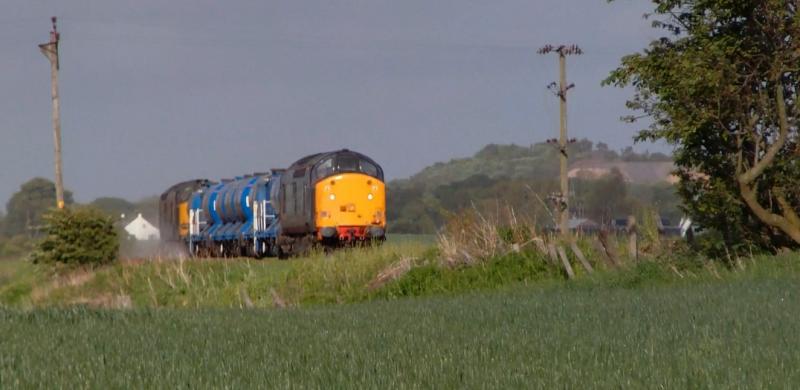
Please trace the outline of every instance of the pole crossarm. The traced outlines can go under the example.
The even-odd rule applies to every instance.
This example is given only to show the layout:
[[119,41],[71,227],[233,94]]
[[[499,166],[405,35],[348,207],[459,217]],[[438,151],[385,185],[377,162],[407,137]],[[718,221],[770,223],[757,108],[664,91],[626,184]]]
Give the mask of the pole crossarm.
[[52,18],[51,16],[52,29],[50,33],[50,41],[46,43],[38,45],[41,51],[50,61],[54,61],[56,66],[56,70],[60,69],[58,54],[58,50],[60,38],[60,34],[57,30],[57,19],[54,15]]
[[49,60],[53,60],[57,58],[58,52],[57,44],[53,43],[44,43],[46,44],[42,44],[38,45],[42,54],[46,56]]

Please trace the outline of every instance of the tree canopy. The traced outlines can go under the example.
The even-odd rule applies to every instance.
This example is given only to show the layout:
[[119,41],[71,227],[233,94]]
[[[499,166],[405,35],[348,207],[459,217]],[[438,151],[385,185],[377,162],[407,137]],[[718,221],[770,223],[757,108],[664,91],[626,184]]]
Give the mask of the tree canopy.
[[134,213],[137,207],[136,205],[124,199],[115,197],[100,197],[91,202],[89,205],[98,209],[108,214],[114,218],[120,218],[122,214],[128,216]]
[[654,0],[653,26],[664,31],[663,36],[652,42],[645,51],[623,57],[621,66],[612,72],[606,82],[619,86],[634,86],[635,92],[627,105],[641,116],[628,119],[648,118],[648,124],[638,135],[637,140],[664,140],[675,146],[675,160],[681,180],[679,188],[687,212],[703,226],[719,231],[730,246],[755,244],[767,248],[800,247],[800,192],[800,145],[798,141],[798,120],[800,113],[798,74],[800,59],[800,20],[797,16],[797,2],[785,0]]
[[117,259],[119,248],[118,234],[115,227],[113,218],[92,207],[74,207],[76,208],[54,209],[44,215],[45,225],[43,229],[44,237],[38,244],[31,257],[35,263],[60,263],[66,265],[86,265],[97,266],[109,263]]
[[[54,183],[44,178],[38,177],[30,180],[22,185],[19,191],[13,194],[7,204],[7,214],[3,221],[4,232],[10,236],[27,233],[42,226],[42,215],[49,209],[55,207],[56,203],[56,193]],[[69,205],[73,203],[73,194],[69,191],[64,192],[65,203]]]

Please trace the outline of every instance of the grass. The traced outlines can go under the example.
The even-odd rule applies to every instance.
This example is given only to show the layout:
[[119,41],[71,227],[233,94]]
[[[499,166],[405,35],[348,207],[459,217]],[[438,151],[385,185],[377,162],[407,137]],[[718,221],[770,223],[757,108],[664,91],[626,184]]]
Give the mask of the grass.
[[0,270],[0,305],[27,308],[81,304],[103,307],[234,308],[249,306],[256,307],[273,307],[277,298],[291,305],[352,302],[370,298],[365,287],[380,271],[395,262],[406,258],[421,262],[432,255],[430,244],[407,238],[375,247],[341,250],[329,255],[314,253],[305,258],[288,260],[218,259],[199,260],[157,259],[150,261],[125,261],[97,269],[81,269],[59,272],[22,261],[14,261]]
[[[58,270],[21,261],[0,262],[0,306],[20,308],[61,307],[79,304],[109,308],[247,308],[352,303],[365,301],[495,290],[517,285],[537,285],[564,284],[565,278],[560,263],[554,263],[531,247],[518,253],[512,252],[469,265],[444,265],[438,252],[429,242],[417,237],[403,237],[380,246],[340,250],[331,255],[313,253],[306,258],[289,260],[217,259],[196,260],[160,259],[145,261],[124,261],[97,269]],[[776,268],[780,264],[800,264],[795,254],[784,261],[766,257],[738,261],[738,268],[727,269],[714,262],[697,258],[686,260],[674,255],[637,261],[627,259],[622,268],[613,268],[599,260],[591,247],[585,247],[584,251],[597,272],[588,273],[572,258],[577,278],[567,286],[594,285],[623,288],[635,288],[642,285],[681,283],[753,273]],[[410,263],[410,270],[396,280],[374,284],[378,275],[404,262]],[[790,269],[789,273],[800,273],[798,269]]]
[[426,234],[391,234],[387,236],[387,242],[391,244],[400,243],[411,243],[435,246],[437,238],[436,235]]
[[446,294],[454,294],[480,290],[491,290],[518,284],[540,283],[549,280],[561,280],[560,272],[549,264],[543,256],[534,252],[523,252],[523,253],[507,255],[479,264],[452,269],[440,266],[437,262],[426,263],[411,269],[406,275],[395,282],[388,285],[372,296],[382,298],[392,298]]
[[173,310],[94,311],[81,308],[0,312],[0,387],[126,387],[149,388],[197,387],[432,388],[610,388],[794,388],[800,384],[800,321],[800,294],[798,273],[784,272],[778,267],[766,267],[763,271],[684,284],[609,287],[590,281],[565,286],[527,287],[519,285],[498,291],[415,299],[286,310]]
[[4,305],[20,305],[31,293],[37,280],[41,280],[45,278],[45,272],[37,268],[28,261],[17,259],[0,260],[0,308]]
[[[800,384],[800,316],[800,255],[738,259],[730,269],[708,261],[670,257],[628,262],[613,271],[593,260],[596,272],[588,274],[574,264],[579,277],[568,282],[556,267],[534,251],[508,254],[468,266],[444,267],[431,243],[411,238],[375,247],[339,251],[329,256],[319,253],[291,261],[230,259],[123,262],[95,270],[61,272],[22,261],[0,262],[0,306],[0,327],[0,388],[21,387],[107,388],[112,387],[308,387],[481,388],[486,387],[793,388]],[[414,265],[406,274],[373,291],[366,287],[383,271],[405,261]],[[284,310],[262,310],[280,301],[292,306]],[[124,307],[132,310],[97,310],[90,307]]]

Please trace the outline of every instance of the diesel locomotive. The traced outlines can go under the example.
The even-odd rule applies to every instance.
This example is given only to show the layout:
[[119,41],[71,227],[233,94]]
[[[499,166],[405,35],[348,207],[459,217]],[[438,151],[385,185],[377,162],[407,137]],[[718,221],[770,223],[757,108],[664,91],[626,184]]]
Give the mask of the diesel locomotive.
[[195,180],[179,183],[171,187],[160,196],[159,223],[162,240],[183,245],[192,256],[250,256],[254,257],[271,256],[285,257],[305,252],[314,245],[321,245],[327,249],[350,244],[384,240],[386,232],[386,192],[382,167],[361,153],[344,149],[336,151],[314,154],[300,159],[286,169],[279,169],[214,182],[209,180]]

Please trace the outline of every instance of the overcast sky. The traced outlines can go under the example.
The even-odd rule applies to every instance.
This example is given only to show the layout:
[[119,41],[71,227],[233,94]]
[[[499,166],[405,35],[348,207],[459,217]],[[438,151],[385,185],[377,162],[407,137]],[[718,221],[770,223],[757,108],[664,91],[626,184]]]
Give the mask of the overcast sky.
[[[616,149],[631,145],[636,128],[618,121],[627,112],[623,103],[631,92],[599,85],[623,55],[642,49],[657,34],[642,17],[650,1],[619,0],[609,5],[605,0],[323,0],[183,1],[174,0],[86,1],[3,0],[0,6],[0,202],[4,203],[23,182],[34,176],[53,177],[53,163],[49,65],[36,46],[47,41],[51,15],[57,15],[62,36],[60,81],[65,185],[84,203],[100,196],[119,196],[133,200],[161,192],[175,182],[193,178],[220,178],[287,165],[309,153],[346,147],[364,152],[382,164],[389,178],[406,177],[432,163],[471,155],[487,143],[513,143],[528,145],[557,135],[558,101],[545,87],[557,77],[557,57],[536,55],[536,48],[548,43],[578,43],[586,54],[568,59],[569,79],[577,85],[570,97],[570,135],[605,142]],[[665,150],[664,146],[644,145],[636,149]]]

